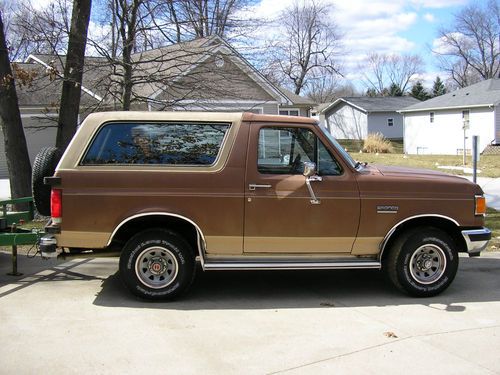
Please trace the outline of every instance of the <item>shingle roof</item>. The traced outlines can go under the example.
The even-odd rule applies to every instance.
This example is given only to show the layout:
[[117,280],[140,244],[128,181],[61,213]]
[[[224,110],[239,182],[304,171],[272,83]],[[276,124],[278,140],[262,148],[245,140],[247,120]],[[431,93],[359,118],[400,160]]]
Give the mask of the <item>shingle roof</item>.
[[[46,72],[46,68],[40,64],[30,63],[15,63],[18,68],[23,71],[32,74],[32,79],[27,81],[22,85],[19,79],[16,83],[16,88],[19,105],[23,107],[49,107],[58,106],[61,97],[62,83],[62,79],[49,79]],[[95,104],[96,100],[82,91],[81,100],[81,105],[86,106]]]
[[[132,62],[141,62],[135,65],[133,73],[135,83],[133,89],[133,96],[140,98],[155,98],[157,94],[165,90],[167,83],[174,81],[196,67],[209,56],[217,55],[231,57],[235,56],[243,61],[242,65],[249,64],[243,57],[222,39],[214,36],[192,40],[131,55]],[[93,93],[104,98],[111,92],[111,96],[119,94],[117,83],[122,72],[120,66],[114,67],[105,57],[86,57],[82,85]],[[296,105],[315,105],[310,99],[302,97],[284,89],[277,88],[251,66],[244,72],[249,75],[253,75],[258,83],[275,97],[279,97]],[[62,74],[65,56],[36,54],[30,62],[36,61],[53,66]],[[30,102],[39,100],[34,97],[25,99]],[[220,47],[227,47],[224,52]],[[52,91],[60,93],[60,89]]]
[[482,81],[467,87],[457,90],[405,108],[400,112],[406,112],[430,110],[456,108],[477,107],[493,105],[494,106],[500,104],[500,79],[491,79]]
[[326,112],[343,102],[356,107],[365,112],[392,112],[397,111],[421,101],[410,96],[409,96],[404,96],[400,97],[344,97],[338,99],[327,107],[322,110]]

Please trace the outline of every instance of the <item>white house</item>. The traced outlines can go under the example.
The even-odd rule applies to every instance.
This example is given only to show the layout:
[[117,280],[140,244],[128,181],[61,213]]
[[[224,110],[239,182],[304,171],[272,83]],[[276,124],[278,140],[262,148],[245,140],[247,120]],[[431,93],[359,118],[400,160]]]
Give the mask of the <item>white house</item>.
[[465,140],[465,148],[468,153],[472,148],[472,135],[479,135],[479,149],[481,153],[489,144],[500,144],[500,79],[490,79],[408,107],[400,111],[404,116],[404,144],[405,152],[411,154],[442,154],[455,155],[463,153]]
[[325,126],[336,139],[365,139],[369,133],[381,133],[385,137],[391,139],[399,139],[403,138],[403,116],[398,111],[404,108],[419,102],[420,101],[412,97],[346,97],[338,99],[323,109],[321,114],[325,119]]

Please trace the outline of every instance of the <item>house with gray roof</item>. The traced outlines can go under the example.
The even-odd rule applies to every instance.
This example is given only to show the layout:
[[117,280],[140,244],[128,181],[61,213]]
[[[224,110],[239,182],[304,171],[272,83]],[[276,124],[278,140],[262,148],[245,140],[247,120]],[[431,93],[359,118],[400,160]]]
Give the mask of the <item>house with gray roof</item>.
[[500,144],[500,79],[489,79],[426,101],[412,105],[399,111],[404,115],[404,142],[405,152],[409,154],[445,154],[452,155],[463,154],[465,146],[466,153],[470,153],[472,146],[472,136],[479,135],[479,149],[481,153],[490,144]]
[[371,133],[380,133],[385,137],[389,139],[403,139],[403,117],[398,111],[410,105],[420,102],[412,97],[402,96],[404,97],[346,97],[340,98],[324,108],[321,112],[320,118],[324,118],[326,127],[335,138],[340,139],[355,139],[359,140],[366,139],[367,135]]
[[[131,103],[131,109],[150,111],[172,110],[205,111],[244,111],[268,114],[282,114],[308,116],[314,104],[309,100],[273,84],[227,42],[218,36],[212,36],[137,53],[131,56],[133,68]],[[65,56],[35,54],[28,57],[24,63],[17,64],[20,69],[33,73],[33,78],[27,85],[16,85],[19,101],[30,157],[32,161],[41,148],[54,145]],[[112,57],[86,57],[83,75],[80,114],[81,121],[90,112],[121,109],[121,79],[124,69],[118,64],[113,64]],[[0,157],[0,178],[7,178],[6,158]],[[4,155],[4,139],[0,130],[0,155]]]

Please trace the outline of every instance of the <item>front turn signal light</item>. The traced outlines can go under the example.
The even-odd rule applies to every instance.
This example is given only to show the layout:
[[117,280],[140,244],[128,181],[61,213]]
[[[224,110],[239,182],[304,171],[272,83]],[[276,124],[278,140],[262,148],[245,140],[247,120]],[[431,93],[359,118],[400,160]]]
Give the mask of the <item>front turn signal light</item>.
[[475,215],[484,215],[486,212],[486,200],[484,196],[476,196],[475,199]]

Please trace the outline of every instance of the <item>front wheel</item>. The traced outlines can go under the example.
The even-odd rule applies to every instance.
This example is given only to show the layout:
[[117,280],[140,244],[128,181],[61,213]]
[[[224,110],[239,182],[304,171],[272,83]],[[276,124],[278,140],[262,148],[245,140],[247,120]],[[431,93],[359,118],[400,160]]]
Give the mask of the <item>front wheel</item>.
[[175,233],[161,229],[150,229],[139,233],[130,239],[123,248],[120,258],[120,274],[124,283],[133,294],[142,298],[153,300],[163,300],[174,299],[186,291],[190,286],[195,276],[195,259],[193,251],[187,242]]
[[455,242],[444,232],[436,228],[422,227],[404,233],[395,241],[384,263],[385,269],[390,279],[395,286],[411,295],[419,297],[430,297],[438,294],[445,290],[452,282],[457,272],[459,260]]

